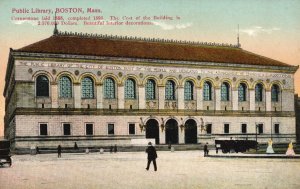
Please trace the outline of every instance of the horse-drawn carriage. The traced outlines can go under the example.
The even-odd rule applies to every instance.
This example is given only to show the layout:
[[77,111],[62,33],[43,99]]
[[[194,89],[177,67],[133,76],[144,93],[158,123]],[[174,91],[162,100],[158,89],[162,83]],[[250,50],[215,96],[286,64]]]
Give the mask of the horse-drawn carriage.
[[0,140],[0,166],[4,166],[2,165],[7,164],[10,166],[11,166],[12,162],[10,152],[10,141],[6,140]]
[[230,138],[219,138],[221,139],[216,139],[215,142],[216,148],[217,150],[221,150],[223,153],[234,152],[238,153],[239,152],[245,152],[249,150],[250,149],[256,149],[257,147],[257,143],[256,141],[248,140],[238,140]]

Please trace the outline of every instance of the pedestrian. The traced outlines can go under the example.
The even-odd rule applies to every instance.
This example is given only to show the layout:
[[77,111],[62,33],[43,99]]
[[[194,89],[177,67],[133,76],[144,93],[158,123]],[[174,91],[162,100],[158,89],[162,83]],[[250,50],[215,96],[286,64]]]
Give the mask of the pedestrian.
[[40,147],[36,146],[36,154],[40,154],[39,148]]
[[113,146],[111,144],[110,149],[110,153],[114,152],[113,151]]
[[287,148],[286,155],[289,156],[295,156],[295,153],[293,147],[292,141],[291,140],[288,146],[288,150]]
[[209,151],[208,148],[208,144],[207,142],[204,146],[204,157],[208,155]]
[[62,149],[61,145],[58,145],[57,151],[58,153],[58,158],[60,158],[61,157],[61,153]]
[[146,170],[148,171],[150,166],[151,160],[153,163],[154,167],[154,171],[157,171],[157,167],[156,162],[157,155],[155,147],[153,147],[151,141],[150,143],[149,141],[148,146],[146,150],[146,152],[148,155],[147,159],[148,159]]
[[115,143],[114,149],[114,153],[118,152],[117,151],[117,145]]
[[30,149],[30,153],[31,155],[35,155],[36,153],[35,149],[36,151],[36,147],[33,145],[31,145]]
[[75,142],[74,146],[74,150],[79,150],[79,148],[76,142]]
[[216,154],[218,154],[218,145],[217,144],[215,145],[216,149]]

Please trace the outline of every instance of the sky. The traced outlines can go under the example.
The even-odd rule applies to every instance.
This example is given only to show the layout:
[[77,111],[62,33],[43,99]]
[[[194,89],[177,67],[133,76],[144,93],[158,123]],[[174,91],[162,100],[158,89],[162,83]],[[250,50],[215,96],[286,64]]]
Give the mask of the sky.
[[[152,23],[151,25],[140,26],[124,25],[84,25],[82,21],[77,23],[77,25],[58,25],[59,31],[68,31],[98,34],[102,34],[170,39],[209,42],[226,43],[237,44],[238,24],[241,47],[245,50],[296,66],[300,64],[300,0],[249,0],[245,1],[241,0],[166,0],[162,1],[156,0],[83,0],[0,0],[0,90],[2,94],[5,82],[5,74],[8,58],[9,48],[17,49],[33,43],[51,36],[54,28],[53,25],[38,25],[39,23],[35,21],[24,21],[16,20],[16,18],[33,17],[37,17],[41,21],[42,17],[50,16],[52,18],[56,9],[63,10],[67,10],[67,8],[81,8],[85,13],[57,13],[57,16],[63,16],[64,20],[75,17],[90,17],[91,21],[97,16],[102,17],[104,22],[116,20],[110,20],[111,16],[118,17],[120,22],[135,22],[141,20],[130,20],[131,16],[134,19],[138,17],[141,19],[145,16],[151,18],[151,20],[143,20]],[[295,93],[300,94],[300,71],[298,70],[295,75]],[[4,118],[5,99],[1,94],[0,101],[0,119]],[[31,9],[49,9],[53,11],[49,14],[45,14],[33,13]],[[88,13],[86,8],[91,8],[101,10],[97,13]],[[3,135],[3,129],[4,121],[0,121],[0,136]],[[20,10],[28,9],[30,13],[20,13]],[[155,17],[159,18],[168,17],[173,19],[152,19]]]

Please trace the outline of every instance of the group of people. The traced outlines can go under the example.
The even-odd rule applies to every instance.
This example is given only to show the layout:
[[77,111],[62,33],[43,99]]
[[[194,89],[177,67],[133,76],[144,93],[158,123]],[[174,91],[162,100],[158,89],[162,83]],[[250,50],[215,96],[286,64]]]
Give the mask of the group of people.
[[111,146],[110,147],[110,153],[114,153],[112,152],[116,153],[117,151],[117,145],[113,146],[115,147]]
[[[57,149],[58,157],[59,159],[61,157],[62,149],[61,145],[58,145]],[[117,151],[117,145],[113,146],[110,146],[110,153],[114,152],[115,154]],[[74,144],[74,150],[78,151],[79,149],[79,148],[76,142]],[[86,154],[87,153],[89,152],[87,148]],[[37,148],[37,153],[38,151],[38,146]]]
[[[147,160],[147,165],[146,170],[148,171],[150,167],[151,162],[152,162],[154,167],[154,171],[157,171],[157,167],[156,160],[158,156],[155,148],[150,141],[146,150],[147,156],[148,162]],[[287,156],[294,156],[295,154],[292,142],[290,142],[287,150],[286,153]],[[275,153],[272,146],[273,142],[271,139],[268,142],[268,146],[266,152],[268,154],[270,154]],[[204,157],[207,156],[208,156],[209,152],[208,148],[208,144],[207,142],[204,146],[203,151],[204,149]],[[59,159],[61,156],[62,149],[61,145],[58,145],[57,149],[58,157]],[[113,146],[110,147],[110,152],[117,152],[117,145]],[[74,149],[77,150],[79,149],[77,144],[75,141]]]
[[[288,156],[295,156],[295,153],[293,147],[292,141],[291,141],[288,146],[288,148],[285,154]],[[266,152],[267,154],[271,154],[275,153],[272,146],[273,144],[273,142],[271,138],[268,142],[268,146]]]

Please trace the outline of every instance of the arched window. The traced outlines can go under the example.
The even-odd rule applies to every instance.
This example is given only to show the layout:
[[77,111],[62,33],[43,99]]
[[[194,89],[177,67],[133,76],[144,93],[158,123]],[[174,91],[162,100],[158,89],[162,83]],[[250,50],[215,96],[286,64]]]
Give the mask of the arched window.
[[148,100],[152,100],[156,99],[156,94],[155,96],[156,90],[155,92],[156,86],[156,84],[154,80],[150,79],[149,80],[148,79],[145,87],[146,93],[146,99]]
[[206,81],[205,83],[204,81],[203,92],[203,97],[204,101],[211,101],[212,99],[212,86],[210,82]]
[[71,79],[67,76],[62,76],[59,81],[60,91],[60,97],[63,98],[71,98],[72,96],[72,84]]
[[273,86],[272,84],[271,92],[271,96],[272,102],[278,102],[279,100],[279,95],[280,91],[279,90],[279,86],[275,84]]
[[47,77],[43,75],[41,75],[37,77],[36,82],[36,96],[39,97],[49,97],[49,81]]
[[95,98],[94,97],[94,84],[93,80],[89,77],[84,77],[82,80],[81,84],[82,98],[89,99]]
[[225,82],[223,84],[222,82],[221,89],[221,101],[229,101],[229,97],[230,89],[229,91],[230,87],[229,84]]
[[240,83],[238,89],[238,99],[240,102],[245,101],[246,101],[247,97],[246,99],[247,91],[247,87],[244,83]]
[[175,100],[175,85],[174,81],[169,80],[166,82],[165,91],[165,99],[168,100]]
[[262,84],[257,84],[255,87],[255,101],[258,102],[262,102],[263,100],[263,88]]
[[114,99],[115,97],[115,81],[111,78],[106,78],[104,81],[104,98],[109,99]]
[[136,90],[135,81],[132,79],[127,79],[125,83],[125,99],[135,99],[136,97]]
[[186,81],[184,87],[184,100],[193,100],[193,82],[189,81]]

